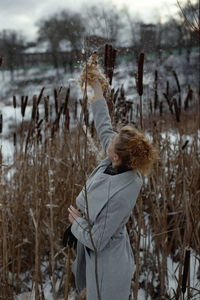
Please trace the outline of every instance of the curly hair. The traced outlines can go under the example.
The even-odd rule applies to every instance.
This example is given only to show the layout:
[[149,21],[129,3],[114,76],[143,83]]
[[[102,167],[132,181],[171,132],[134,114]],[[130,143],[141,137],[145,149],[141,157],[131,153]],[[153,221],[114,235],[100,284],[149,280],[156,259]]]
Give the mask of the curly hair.
[[120,129],[118,137],[115,144],[115,151],[120,157],[123,164],[130,168],[134,170],[138,170],[142,175],[147,175],[150,171],[154,163],[158,158],[158,152],[155,147],[151,144],[145,136],[131,125],[126,125]]

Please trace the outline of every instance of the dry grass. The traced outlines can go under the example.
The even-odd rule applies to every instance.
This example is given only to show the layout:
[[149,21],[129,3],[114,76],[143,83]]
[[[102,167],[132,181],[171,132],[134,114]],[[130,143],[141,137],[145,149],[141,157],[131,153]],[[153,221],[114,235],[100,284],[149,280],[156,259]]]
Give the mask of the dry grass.
[[[84,146],[87,139],[81,125],[87,117],[83,115],[81,121],[75,130],[69,130],[69,114],[68,105],[69,91],[63,104],[57,101],[58,95],[54,92],[55,106],[55,117],[49,115],[48,99],[42,97],[42,90],[39,97],[33,97],[33,110],[31,122],[16,129],[17,141],[12,166],[6,166],[1,163],[0,208],[0,299],[5,300],[14,299],[14,295],[34,290],[35,298],[45,300],[44,289],[44,284],[47,277],[51,280],[53,299],[62,297],[66,300],[74,283],[70,268],[74,253],[69,250],[62,249],[62,235],[67,224],[67,209],[70,203],[75,204],[75,199],[84,183],[85,174],[89,174],[96,164],[96,153],[92,150],[84,151]],[[179,124],[174,115],[167,113],[161,117],[157,111],[149,112],[147,117],[143,115],[143,127],[151,134],[153,142],[160,151],[160,159],[144,187],[128,225],[129,233],[137,265],[133,287],[135,300],[137,298],[138,290],[141,286],[152,299],[170,299],[167,289],[168,274],[167,269],[167,260],[170,256],[174,262],[178,262],[179,275],[176,279],[176,288],[173,299],[179,299],[182,282],[187,293],[187,299],[192,299],[192,285],[186,275],[189,271],[188,259],[183,273],[185,250],[189,247],[195,253],[197,265],[199,265],[200,247],[200,226],[199,222],[200,208],[200,203],[199,199],[200,187],[198,143],[198,117],[193,111],[181,112]],[[113,109],[113,121],[116,126],[123,119],[124,123],[129,122],[132,117],[139,128],[140,118],[132,109],[132,104],[126,102],[124,92],[121,88],[120,93],[113,93],[115,105]],[[172,128],[178,137],[176,148],[172,143],[169,137],[160,134]],[[45,111],[45,117],[43,121],[39,118],[38,107],[39,102],[44,103]],[[194,138],[186,145],[183,134],[194,134]],[[26,98],[22,100],[22,117],[25,113]],[[196,101],[192,105],[198,111],[200,104]],[[186,280],[182,281],[182,273]],[[157,286],[154,285],[157,278]]]

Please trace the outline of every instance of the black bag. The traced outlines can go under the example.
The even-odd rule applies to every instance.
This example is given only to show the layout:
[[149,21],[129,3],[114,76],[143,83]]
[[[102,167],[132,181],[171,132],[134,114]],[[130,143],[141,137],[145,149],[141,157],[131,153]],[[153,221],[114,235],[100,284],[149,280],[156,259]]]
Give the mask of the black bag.
[[63,235],[63,245],[64,247],[68,247],[71,248],[76,249],[77,244],[77,240],[75,236],[73,235],[71,231],[71,226],[73,225],[69,225],[65,231]]

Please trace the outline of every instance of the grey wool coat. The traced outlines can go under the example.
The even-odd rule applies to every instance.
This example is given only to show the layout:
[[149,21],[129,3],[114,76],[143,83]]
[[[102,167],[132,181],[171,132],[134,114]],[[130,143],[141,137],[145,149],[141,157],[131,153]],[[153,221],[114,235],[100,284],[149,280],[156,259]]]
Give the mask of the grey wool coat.
[[[87,291],[87,300],[99,300],[97,294],[96,271],[97,275],[101,300],[128,300],[129,298],[132,275],[135,269],[134,259],[127,231],[125,226],[135,205],[139,193],[142,185],[142,178],[139,172],[130,170],[120,174],[114,175],[110,175],[103,172],[111,162],[110,158],[106,158],[97,166],[87,180],[86,185],[76,199],[77,207],[84,213],[85,217],[81,217],[76,219],[71,228],[72,233],[78,239],[77,248],[77,256],[72,268],[75,278],[77,289],[81,290],[86,287]],[[110,141],[116,133],[113,131],[107,105],[105,99],[99,99],[91,104],[96,130],[101,143],[105,151]],[[95,251],[97,254],[97,263],[95,263]]]

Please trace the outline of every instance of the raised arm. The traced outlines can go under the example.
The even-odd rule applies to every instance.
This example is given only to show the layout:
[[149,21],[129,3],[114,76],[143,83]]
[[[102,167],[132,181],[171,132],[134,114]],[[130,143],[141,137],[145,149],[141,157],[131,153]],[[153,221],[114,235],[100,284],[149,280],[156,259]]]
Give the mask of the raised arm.
[[104,98],[102,89],[100,84],[98,80],[96,78],[92,84],[94,91],[95,102],[92,102],[91,106],[93,114],[95,126],[100,142],[105,152],[106,152],[108,146],[110,141],[116,134],[113,130],[109,113],[108,109],[107,104]]

